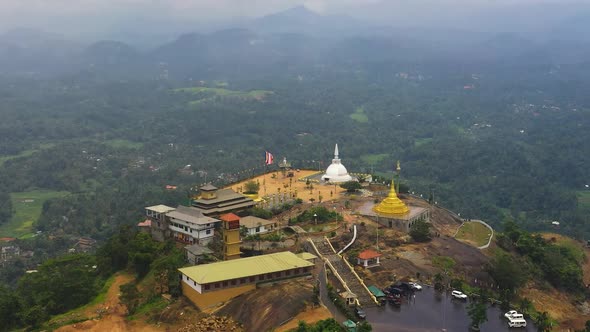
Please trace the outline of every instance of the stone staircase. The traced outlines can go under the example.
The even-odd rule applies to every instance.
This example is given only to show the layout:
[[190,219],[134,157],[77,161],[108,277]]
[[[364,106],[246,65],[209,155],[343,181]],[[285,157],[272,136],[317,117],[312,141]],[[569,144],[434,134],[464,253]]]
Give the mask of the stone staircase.
[[344,281],[348,289],[358,297],[358,300],[362,307],[367,307],[377,305],[373,297],[361,283],[355,274],[351,270],[349,266],[345,263],[342,257],[336,254],[331,245],[327,242],[328,240],[324,238],[314,238],[316,239],[311,239],[321,256],[327,260],[336,271],[335,271]]

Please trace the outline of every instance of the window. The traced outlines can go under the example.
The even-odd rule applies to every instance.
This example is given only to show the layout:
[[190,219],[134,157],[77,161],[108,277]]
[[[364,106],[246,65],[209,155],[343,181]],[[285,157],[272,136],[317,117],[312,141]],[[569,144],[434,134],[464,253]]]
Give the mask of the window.
[[157,225],[159,228],[161,225],[161,224],[158,220]]
[[259,280],[264,280],[265,279],[265,275],[263,274],[261,275],[259,275]]
[[209,290],[210,288],[210,284],[207,284],[203,285],[204,290]]
[[287,270],[286,272],[286,276],[290,276],[291,274],[291,270]]
[[211,234],[211,230],[209,229],[207,230],[206,231],[205,233],[208,235]]
[[294,271],[295,274],[298,274],[299,272],[299,268],[296,268]]
[[254,276],[250,276],[252,277],[249,277],[249,282],[254,282],[255,281],[255,277]]
[[219,288],[220,287],[220,283],[218,282],[214,284],[215,289],[216,288]]
[[222,283],[224,287],[228,286],[228,281],[223,281],[223,283]]
[[235,285],[234,286],[237,284],[237,280],[236,279],[232,279],[231,281],[231,285]]
[[197,281],[193,281],[195,287],[197,285],[196,282]]

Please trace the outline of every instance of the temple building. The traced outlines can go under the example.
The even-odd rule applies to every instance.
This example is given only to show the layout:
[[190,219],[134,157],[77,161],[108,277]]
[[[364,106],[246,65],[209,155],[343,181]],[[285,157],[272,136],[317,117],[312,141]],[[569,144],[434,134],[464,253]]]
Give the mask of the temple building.
[[322,181],[334,183],[341,183],[350,181],[354,180],[352,176],[350,176],[345,166],[340,162],[339,155],[338,146],[336,143],[335,147],[334,158],[330,166],[326,170],[325,174],[321,176]]
[[414,223],[419,220],[430,222],[430,209],[427,207],[407,205],[397,196],[393,179],[392,178],[390,189],[386,198],[376,205],[372,202],[365,203],[360,209],[359,213],[373,220],[386,227],[395,228],[404,232],[408,232]]
[[200,188],[200,196],[193,197],[191,204],[194,207],[202,211],[203,214],[210,216],[217,216],[224,213],[237,212],[251,208],[255,206],[256,202],[250,198],[234,191],[230,188],[223,189],[219,189],[209,183]]

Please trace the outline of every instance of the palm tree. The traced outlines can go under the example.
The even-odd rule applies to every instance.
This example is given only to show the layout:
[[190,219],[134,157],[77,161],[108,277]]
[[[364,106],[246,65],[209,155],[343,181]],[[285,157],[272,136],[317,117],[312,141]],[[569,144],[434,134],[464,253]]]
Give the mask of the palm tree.
[[434,276],[434,286],[436,290],[440,290],[443,289],[443,277],[441,273],[436,273]]

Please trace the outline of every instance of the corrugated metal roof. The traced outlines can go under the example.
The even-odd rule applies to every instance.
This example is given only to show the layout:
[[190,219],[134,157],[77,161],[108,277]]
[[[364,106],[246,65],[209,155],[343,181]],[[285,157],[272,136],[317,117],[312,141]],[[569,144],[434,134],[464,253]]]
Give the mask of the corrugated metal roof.
[[150,206],[145,208],[145,209],[157,212],[158,213],[166,213],[176,209],[175,208],[160,204],[161,205]]
[[376,297],[384,297],[385,295],[380,289],[373,285],[368,287],[367,287],[372,294]]
[[275,223],[275,221],[272,221],[260,218],[253,216],[247,216],[240,219],[240,226],[244,226],[247,228],[254,228],[259,226],[265,226],[270,225]]
[[306,252],[302,252],[302,253],[295,254],[299,257],[306,260],[317,259],[318,257],[310,253]]
[[253,276],[262,274],[282,271],[290,269],[313,266],[314,264],[298,257],[293,253],[289,251],[238,259],[220,262],[177,269],[183,274],[200,284],[210,283]]
[[178,206],[178,208],[174,211],[167,213],[166,216],[191,223],[200,225],[218,222],[219,220],[209,217],[204,215],[201,210],[191,207],[182,206]]

